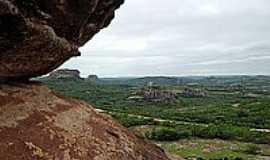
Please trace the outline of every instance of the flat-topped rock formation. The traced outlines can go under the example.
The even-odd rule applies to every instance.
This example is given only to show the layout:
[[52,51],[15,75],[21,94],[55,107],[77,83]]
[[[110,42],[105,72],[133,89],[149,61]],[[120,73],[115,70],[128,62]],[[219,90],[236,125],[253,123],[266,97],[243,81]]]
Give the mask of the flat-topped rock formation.
[[61,69],[57,70],[53,72],[50,73],[48,77],[45,78],[54,79],[69,79],[78,80],[82,80],[82,78],[80,76],[80,71],[75,69]]

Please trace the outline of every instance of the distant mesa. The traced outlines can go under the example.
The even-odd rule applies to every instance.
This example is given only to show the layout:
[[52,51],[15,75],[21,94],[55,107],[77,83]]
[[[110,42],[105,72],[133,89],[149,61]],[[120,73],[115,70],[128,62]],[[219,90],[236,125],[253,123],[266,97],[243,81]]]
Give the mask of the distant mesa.
[[75,69],[60,69],[58,70],[57,70],[49,74],[48,78],[51,79],[67,79],[82,80],[82,78],[80,76],[80,71]]
[[46,78],[45,76],[45,79],[56,80],[81,80],[89,82],[98,82],[99,80],[98,76],[96,75],[90,75],[86,78],[81,77],[81,75],[79,74],[81,74],[79,70],[75,69],[60,69],[55,71],[54,71],[50,73]]

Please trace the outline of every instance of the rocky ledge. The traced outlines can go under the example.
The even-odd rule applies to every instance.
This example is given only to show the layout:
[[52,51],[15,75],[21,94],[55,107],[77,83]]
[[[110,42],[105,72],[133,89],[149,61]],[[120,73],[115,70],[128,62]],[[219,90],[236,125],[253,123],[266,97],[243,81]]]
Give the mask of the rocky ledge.
[[42,160],[131,160],[168,160],[164,152],[159,148],[134,136],[129,130],[114,122],[109,118],[98,113],[90,106],[85,103],[58,95],[40,84],[32,82],[31,84],[23,84],[1,85],[0,92],[0,160],[7,160],[31,159]]

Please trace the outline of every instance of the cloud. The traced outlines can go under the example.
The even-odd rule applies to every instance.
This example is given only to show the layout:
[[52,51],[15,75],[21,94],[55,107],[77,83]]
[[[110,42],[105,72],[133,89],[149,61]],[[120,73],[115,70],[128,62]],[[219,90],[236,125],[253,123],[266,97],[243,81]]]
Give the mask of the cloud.
[[161,75],[224,74],[245,73],[252,74],[261,73],[270,74],[270,70],[266,69],[270,62],[270,0],[180,0],[170,0],[170,2],[162,0],[127,0],[121,9],[117,11],[116,17],[112,24],[108,28],[103,30],[81,49],[83,56],[72,60],[66,63],[63,67],[76,68],[80,69],[84,75],[96,73],[101,76],[152,75]]

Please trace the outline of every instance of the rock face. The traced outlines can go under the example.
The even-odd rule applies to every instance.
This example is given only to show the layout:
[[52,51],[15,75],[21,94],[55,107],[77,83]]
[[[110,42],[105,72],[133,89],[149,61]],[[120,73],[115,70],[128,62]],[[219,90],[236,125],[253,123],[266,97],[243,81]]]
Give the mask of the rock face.
[[161,149],[138,138],[129,131],[123,127],[114,122],[110,119],[99,114],[90,106],[82,102],[60,96],[54,93],[40,84],[32,82],[32,84],[25,84],[1,85],[0,92],[0,158],[2,160],[21,160],[26,159],[45,160],[49,159],[60,160],[169,160]]
[[82,78],[80,76],[80,72],[79,70],[67,69],[60,69],[58,70],[57,70],[51,73],[50,74],[47,78],[52,79],[68,79],[81,80]]
[[168,90],[161,89],[163,88],[157,85],[152,85],[151,83],[151,85],[144,87],[134,93],[133,94],[130,98],[129,96],[129,100],[133,100],[138,101],[144,100],[149,102],[162,103],[174,103],[176,100],[177,96],[178,95],[173,92]]
[[[114,122],[109,118],[96,113],[92,107],[82,102],[60,96],[38,83],[30,82],[27,84],[21,82],[30,78],[48,73],[56,68],[71,57],[80,55],[78,48],[83,45],[95,35],[101,29],[107,26],[114,17],[114,12],[123,2],[123,0],[0,0],[0,160],[37,160],[166,160],[168,159],[161,149],[138,138],[122,126]],[[72,71],[72,75],[78,76],[79,73]],[[3,81],[10,84],[1,84]]]
[[114,16],[114,11],[122,4],[124,0],[0,0],[0,80],[21,79],[26,79],[45,74],[56,68],[71,57],[80,55],[78,48],[83,45],[95,35],[101,29],[109,25]]

